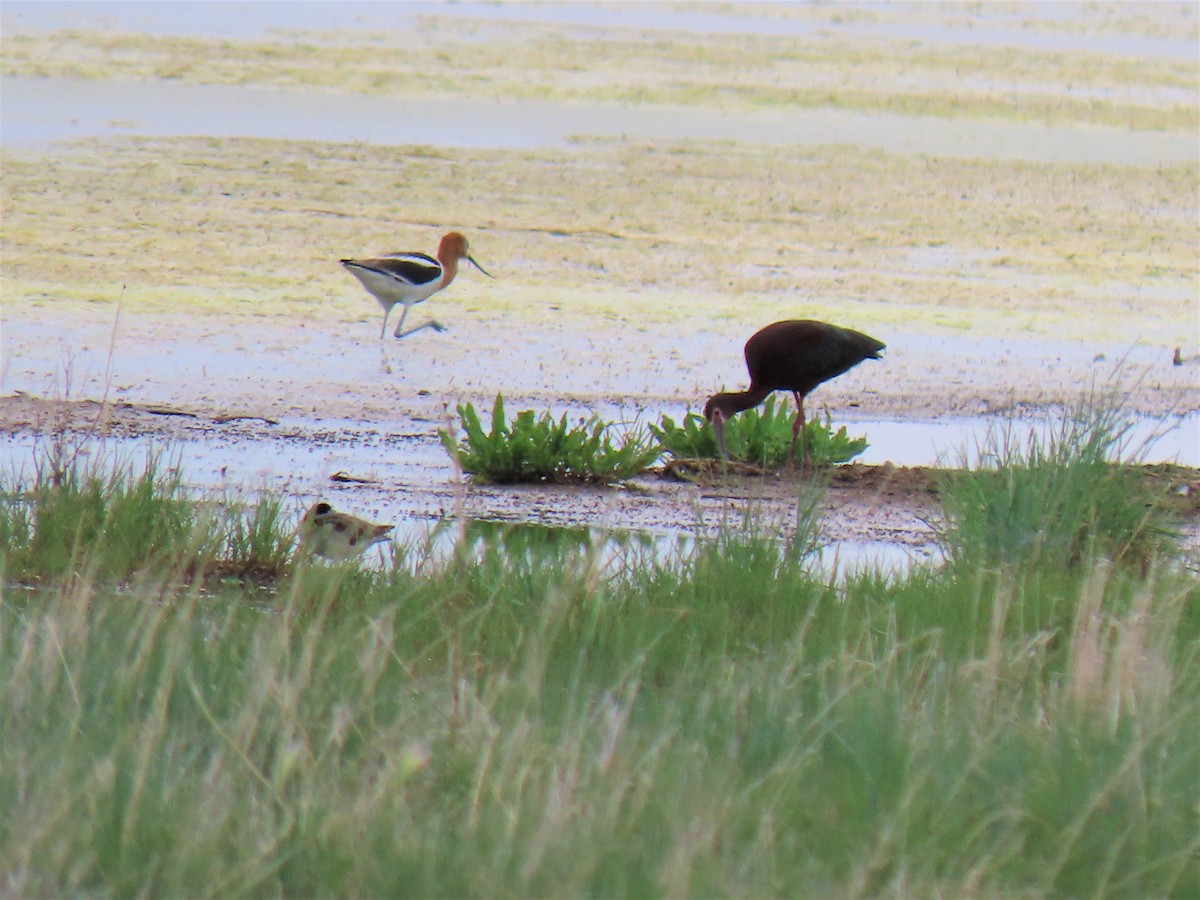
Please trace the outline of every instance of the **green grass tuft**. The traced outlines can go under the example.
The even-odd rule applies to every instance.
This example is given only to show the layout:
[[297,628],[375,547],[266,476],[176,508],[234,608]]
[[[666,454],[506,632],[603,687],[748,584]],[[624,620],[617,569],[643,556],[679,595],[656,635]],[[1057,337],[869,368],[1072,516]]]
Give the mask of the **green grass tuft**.
[[222,504],[224,514],[220,529],[224,539],[219,558],[235,567],[239,565],[269,573],[281,574],[292,555],[297,543],[295,528],[286,520],[284,503],[276,497],[264,496],[252,505],[238,504]]
[[101,579],[123,579],[144,566],[180,555],[193,537],[194,506],[184,494],[178,468],[163,464],[161,454],[148,453],[140,471],[129,461],[72,455],[68,458],[53,450],[39,455],[31,484],[9,474],[0,475],[0,551],[5,557],[10,577],[58,579],[74,572],[85,559]]
[[972,569],[1003,564],[1073,565],[1092,555],[1146,565],[1172,536],[1171,509],[1164,496],[1147,493],[1143,476],[1121,454],[1127,451],[1128,424],[1123,424],[1119,404],[1098,403],[1089,398],[1074,406],[1046,436],[1031,431],[1021,436],[1011,422],[991,428],[978,449],[979,465],[970,470],[963,450],[961,467],[943,470],[938,484],[945,511],[945,520],[938,537],[949,560]]
[[14,473],[0,473],[0,557],[5,577],[25,582],[53,581],[84,574],[104,582],[124,582],[145,571],[158,571],[186,581],[198,576],[247,577],[267,581],[279,578],[290,562],[295,530],[284,519],[281,501],[269,497],[250,507],[240,503],[199,504],[186,490],[177,464],[163,463],[163,453],[148,452],[141,466],[100,452],[85,455],[58,441],[37,456],[31,480]]

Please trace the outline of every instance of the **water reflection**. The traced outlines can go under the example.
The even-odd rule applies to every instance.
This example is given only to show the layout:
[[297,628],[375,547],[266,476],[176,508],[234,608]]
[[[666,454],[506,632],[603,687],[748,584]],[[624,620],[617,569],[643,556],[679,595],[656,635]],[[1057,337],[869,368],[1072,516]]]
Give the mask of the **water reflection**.
[[[679,531],[653,532],[585,526],[561,526],[480,519],[442,520],[431,524],[410,522],[401,527],[396,543],[397,557],[392,563],[404,567],[441,566],[453,559],[486,566],[496,556],[507,567],[541,569],[548,565],[586,567],[616,578],[629,571],[644,574],[659,566],[673,571],[686,570],[703,554],[724,553],[723,541],[779,541],[779,537],[755,529],[711,535]],[[802,563],[817,579],[837,581],[867,572],[888,579],[905,577],[914,566],[937,566],[944,560],[936,546],[910,546],[880,541],[842,541],[828,541],[803,554]],[[780,559],[787,552],[779,542]]]

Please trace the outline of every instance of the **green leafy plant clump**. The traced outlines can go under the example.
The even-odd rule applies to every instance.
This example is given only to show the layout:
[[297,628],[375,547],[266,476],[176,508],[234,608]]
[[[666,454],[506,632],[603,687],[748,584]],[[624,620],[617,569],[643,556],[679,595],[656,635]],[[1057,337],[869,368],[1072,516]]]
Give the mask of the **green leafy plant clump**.
[[[771,395],[760,409],[750,409],[731,418],[725,425],[726,442],[731,459],[767,468],[777,468],[786,465],[791,444],[794,413],[787,403],[777,403]],[[715,434],[710,424],[699,414],[689,411],[678,426],[671,417],[663,415],[657,426],[650,424],[650,431],[666,451],[676,458],[702,459],[719,457]],[[815,417],[806,422],[803,439],[807,441],[811,462],[817,466],[828,466],[850,461],[868,448],[866,436],[850,438],[845,425],[834,431],[830,412],[826,408],[823,419]]]
[[465,472],[480,479],[496,483],[552,482],[557,483],[610,483],[625,480],[644,471],[656,462],[662,449],[645,434],[627,431],[621,440],[613,440],[613,425],[593,416],[576,426],[569,423],[566,413],[557,420],[547,413],[539,415],[530,410],[520,411],[511,422],[507,418],[502,396],[498,394],[492,410],[490,431],[486,430],[472,403],[457,406],[464,435],[460,443],[445,428],[438,432],[443,445]]

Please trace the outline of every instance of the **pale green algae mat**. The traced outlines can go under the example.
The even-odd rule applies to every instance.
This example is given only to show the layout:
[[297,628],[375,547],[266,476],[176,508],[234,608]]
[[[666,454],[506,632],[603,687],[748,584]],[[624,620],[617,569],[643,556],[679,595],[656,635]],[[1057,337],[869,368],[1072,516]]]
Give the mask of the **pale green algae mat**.
[[[435,435],[461,400],[486,408],[501,390],[511,406],[615,402],[650,417],[698,406],[717,388],[745,383],[740,345],[757,327],[780,318],[815,317],[858,328],[886,340],[889,357],[824,386],[814,398],[839,414],[922,418],[1056,404],[1120,372],[1131,411],[1157,416],[1197,412],[1199,124],[1196,8],[1185,4],[1114,4],[1049,15],[1049,6],[538,5],[296,6],[298,21],[248,29],[144,28],[115,16],[46,17],[4,4],[3,392],[169,404],[209,417],[229,413],[389,428],[446,468]],[[379,342],[379,309],[336,260],[391,250],[432,250],[448,228],[463,230],[494,282],[471,270],[413,313],[414,325],[433,315],[450,330]],[[74,141],[21,140],[20,100],[37,95],[34,125],[63,111],[55,97],[93,97],[65,128]],[[178,426],[168,419],[140,422],[144,432]],[[405,127],[412,138],[397,146],[385,129]]]

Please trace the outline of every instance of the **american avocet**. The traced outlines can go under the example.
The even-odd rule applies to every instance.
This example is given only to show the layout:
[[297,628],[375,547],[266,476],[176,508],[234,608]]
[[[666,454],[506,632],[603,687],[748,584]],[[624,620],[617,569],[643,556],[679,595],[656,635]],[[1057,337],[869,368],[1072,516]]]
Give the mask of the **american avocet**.
[[487,276],[493,277],[469,255],[467,239],[460,233],[451,231],[441,238],[436,258],[420,252],[399,252],[368,259],[341,259],[341,264],[354,275],[377,300],[386,312],[381,329],[381,339],[385,335],[388,316],[395,305],[400,302],[405,307],[394,333],[395,338],[401,338],[427,327],[443,332],[444,326],[432,320],[407,332],[402,332],[404,322],[410,308],[451,284],[457,273],[459,259],[466,259]]
[[394,525],[377,525],[351,515],[334,511],[329,503],[322,501],[313,505],[305,514],[298,529],[301,545],[304,549],[330,560],[345,560],[375,544],[386,540]]
[[[764,401],[772,391],[783,390],[792,392],[798,407],[788,459],[794,460],[796,443],[805,426],[804,397],[820,384],[844,373],[866,359],[879,359],[885,344],[871,336],[849,329],[813,320],[788,320],[771,324],[756,332],[745,344],[744,355],[751,382],[746,391],[718,393],[708,400],[703,414],[713,425],[721,455],[727,459],[723,429],[725,420]],[[808,448],[805,440],[802,447],[804,465],[808,464]]]

